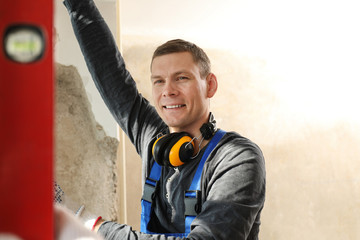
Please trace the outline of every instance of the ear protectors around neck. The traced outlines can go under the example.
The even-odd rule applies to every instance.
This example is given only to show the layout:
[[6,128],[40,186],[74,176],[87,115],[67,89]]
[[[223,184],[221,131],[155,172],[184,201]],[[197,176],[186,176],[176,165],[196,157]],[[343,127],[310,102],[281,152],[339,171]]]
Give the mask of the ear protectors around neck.
[[190,160],[194,153],[194,144],[191,137],[188,133],[184,132],[179,132],[177,133],[173,133],[166,135],[162,136],[155,141],[152,148],[152,153],[155,160],[159,165],[164,166],[168,166],[177,167],[182,165]]
[[[159,137],[154,143],[152,149],[152,153],[155,160],[159,165],[164,166],[170,166],[175,167],[180,166],[187,162],[189,162],[194,154],[194,144],[193,139],[188,133],[184,132],[176,132]],[[203,124],[200,129],[202,137],[206,140],[210,139],[215,133],[217,129],[216,126],[216,122],[212,113],[210,113],[208,122]]]

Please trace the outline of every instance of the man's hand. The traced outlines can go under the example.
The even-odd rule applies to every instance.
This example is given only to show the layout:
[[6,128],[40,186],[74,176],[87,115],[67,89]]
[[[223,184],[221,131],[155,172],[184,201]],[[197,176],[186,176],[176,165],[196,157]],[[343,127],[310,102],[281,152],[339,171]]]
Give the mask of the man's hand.
[[[55,235],[55,239],[60,240],[79,239],[83,239],[85,238],[89,240],[103,240],[103,238],[85,227],[80,220],[75,217],[71,212],[64,207],[55,204],[54,209]],[[99,222],[96,231],[101,224]]]

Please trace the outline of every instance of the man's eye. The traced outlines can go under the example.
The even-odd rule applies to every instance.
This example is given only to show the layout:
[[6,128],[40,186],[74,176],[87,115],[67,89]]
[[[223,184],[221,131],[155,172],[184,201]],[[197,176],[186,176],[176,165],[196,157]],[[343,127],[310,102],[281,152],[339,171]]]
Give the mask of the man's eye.
[[155,79],[154,84],[160,84],[164,82],[165,81],[158,79],[160,80],[156,80]]
[[188,77],[184,76],[180,76],[179,75],[178,80],[185,80],[190,79]]

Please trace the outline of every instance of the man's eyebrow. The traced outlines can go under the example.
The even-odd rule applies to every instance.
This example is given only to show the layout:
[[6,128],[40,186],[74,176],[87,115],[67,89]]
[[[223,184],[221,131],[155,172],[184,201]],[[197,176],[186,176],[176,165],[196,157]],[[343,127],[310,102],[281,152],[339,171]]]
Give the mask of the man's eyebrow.
[[[180,70],[172,74],[174,76],[180,75],[182,74],[193,75],[190,71],[186,70]],[[151,75],[150,78],[153,79],[157,79],[164,78],[160,75]]]
[[189,71],[185,70],[181,70],[174,73],[175,77],[176,75],[187,74],[191,75],[193,74]]
[[156,79],[163,78],[159,75],[151,75],[150,79],[151,77],[151,80]]

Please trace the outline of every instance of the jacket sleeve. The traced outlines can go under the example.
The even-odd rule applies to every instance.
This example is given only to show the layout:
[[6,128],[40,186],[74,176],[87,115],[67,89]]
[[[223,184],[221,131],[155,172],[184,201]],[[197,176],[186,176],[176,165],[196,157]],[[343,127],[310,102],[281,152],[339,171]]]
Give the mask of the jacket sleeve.
[[149,103],[146,99],[141,96],[136,88],[136,84],[129,72],[127,71],[124,60],[117,47],[114,39],[107,25],[98,10],[95,4],[92,0],[65,0],[64,3],[69,13],[74,31],[89,70],[97,88],[110,111],[117,122],[129,137],[134,144],[138,152],[146,148],[147,143],[141,136],[151,136],[156,133],[152,132],[159,128],[159,122],[163,123],[153,107]]
[[113,240],[119,240],[123,239],[134,240],[176,240],[186,239],[184,238],[170,236],[166,236],[163,234],[145,234],[137,231],[133,231],[131,227],[127,225],[123,224],[114,223],[109,221],[102,224],[99,229],[99,233],[106,239]]

